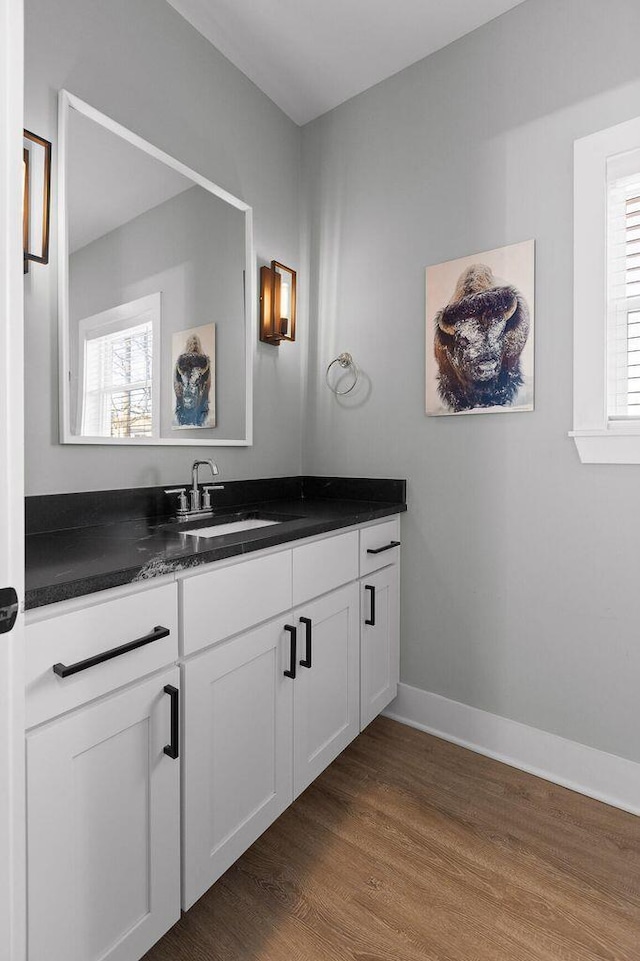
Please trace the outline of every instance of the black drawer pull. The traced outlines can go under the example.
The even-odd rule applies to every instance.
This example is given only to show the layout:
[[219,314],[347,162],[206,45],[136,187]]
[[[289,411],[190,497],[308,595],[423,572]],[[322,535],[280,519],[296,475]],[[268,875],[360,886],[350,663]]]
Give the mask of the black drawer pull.
[[391,541],[388,545],[375,549],[367,549],[367,554],[376,555],[394,548],[401,546],[401,542],[397,541]]
[[288,670],[284,670],[284,676],[294,679],[296,678],[296,661],[297,631],[297,627],[290,625],[285,625],[284,630],[290,633],[290,667]]
[[171,740],[170,744],[164,747],[164,753],[173,759],[179,758],[179,691],[174,685],[164,685],[164,692],[170,696],[171,700]]
[[365,590],[370,591],[370,618],[364,621],[365,625],[375,626],[376,622],[376,590],[374,585],[365,585]]
[[312,668],[312,619],[305,617],[300,617],[299,619],[306,627],[306,653],[305,658],[300,660],[300,665],[306,668]]
[[111,659],[139,648],[160,639],[170,635],[170,629],[160,626],[156,626],[151,633],[120,646],[106,651],[94,656],[67,666],[62,663],[54,664],[52,670],[58,676],[64,678],[88,669]]

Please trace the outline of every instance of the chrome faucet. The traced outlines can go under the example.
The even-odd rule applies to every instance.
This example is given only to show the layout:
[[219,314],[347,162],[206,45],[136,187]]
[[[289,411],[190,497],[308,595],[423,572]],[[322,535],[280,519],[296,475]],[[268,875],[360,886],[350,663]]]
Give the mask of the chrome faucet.
[[189,501],[187,499],[186,487],[165,490],[166,494],[179,494],[177,516],[178,521],[184,521],[199,517],[207,516],[213,513],[211,503],[211,491],[224,489],[224,485],[218,484],[204,485],[202,496],[199,485],[199,466],[209,466],[214,480],[219,473],[217,465],[211,460],[195,460],[192,467],[192,485],[189,491]]
[[193,462],[192,471],[192,486],[190,492],[190,508],[192,512],[208,509],[210,509],[210,491],[214,489],[220,489],[223,485],[209,485],[204,488],[204,499],[208,499],[208,507],[203,503],[201,506],[201,497],[199,487],[199,466],[209,466],[214,480],[219,473],[217,465],[211,460],[197,460]]

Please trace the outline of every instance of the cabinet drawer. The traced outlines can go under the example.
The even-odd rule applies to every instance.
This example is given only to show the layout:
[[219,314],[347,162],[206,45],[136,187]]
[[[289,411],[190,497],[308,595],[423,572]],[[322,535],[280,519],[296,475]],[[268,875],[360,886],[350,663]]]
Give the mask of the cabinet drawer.
[[[160,587],[117,598],[82,609],[57,615],[26,626],[26,724],[28,728],[61,714],[171,663],[178,655],[177,585],[168,584]],[[63,677],[53,672],[54,664],[69,667],[153,634],[155,627],[162,627],[170,633],[141,646]]]
[[358,531],[354,531],[327,538],[308,544],[293,549],[293,604],[298,605],[356,579],[358,575]]
[[181,582],[183,620],[182,651],[186,655],[229,637],[266,620],[291,607],[291,551],[287,550],[196,575]]
[[365,528],[360,531],[360,576],[373,572],[399,560],[399,546],[389,546],[400,541],[400,528],[399,517],[396,516],[385,522]]

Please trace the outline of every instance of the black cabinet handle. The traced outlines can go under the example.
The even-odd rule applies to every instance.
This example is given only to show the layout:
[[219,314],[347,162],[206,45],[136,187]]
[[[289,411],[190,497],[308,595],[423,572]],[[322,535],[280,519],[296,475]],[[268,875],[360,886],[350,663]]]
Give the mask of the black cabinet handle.
[[15,589],[10,587],[0,589],[0,634],[9,633],[14,627],[19,611],[19,604],[17,594]]
[[94,656],[67,666],[61,663],[54,664],[52,670],[58,676],[64,678],[88,669],[106,661],[139,648],[145,645],[170,635],[170,629],[160,626],[156,626],[151,633],[120,646],[106,651]]
[[179,691],[174,685],[165,685],[164,692],[170,696],[171,700],[171,740],[170,744],[164,747],[164,753],[173,759],[179,758]]
[[401,542],[397,541],[391,541],[388,545],[375,549],[367,549],[367,554],[377,555],[378,554],[400,546],[401,546]]
[[288,670],[284,670],[284,676],[294,679],[296,678],[296,665],[297,627],[290,625],[285,625],[284,630],[290,633],[290,667]]
[[299,619],[306,627],[306,655],[304,659],[300,660],[300,665],[306,668],[312,668],[312,619],[305,617],[300,617]]
[[370,591],[370,618],[364,621],[365,625],[375,626],[376,622],[376,590],[374,585],[365,585],[365,590]]

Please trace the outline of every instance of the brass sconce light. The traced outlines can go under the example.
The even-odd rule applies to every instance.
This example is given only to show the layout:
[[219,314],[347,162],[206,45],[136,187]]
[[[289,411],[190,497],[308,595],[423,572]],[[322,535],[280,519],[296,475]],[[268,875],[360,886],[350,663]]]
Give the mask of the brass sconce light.
[[272,260],[271,267],[263,266],[260,272],[260,340],[278,347],[281,341],[295,341],[296,325],[296,271]]
[[[28,273],[30,261],[48,265],[49,259],[50,208],[51,163],[51,143],[29,131],[24,130],[23,158],[24,162],[23,185],[23,235],[24,273]],[[38,231],[40,241],[36,253],[30,249],[32,236],[31,212],[40,205],[41,200],[42,217],[41,226]],[[36,180],[36,170],[38,175]]]

